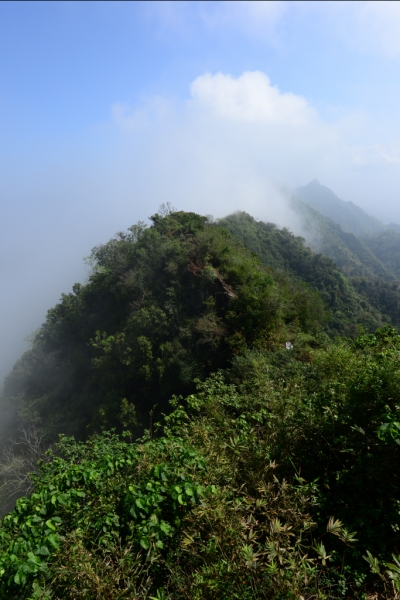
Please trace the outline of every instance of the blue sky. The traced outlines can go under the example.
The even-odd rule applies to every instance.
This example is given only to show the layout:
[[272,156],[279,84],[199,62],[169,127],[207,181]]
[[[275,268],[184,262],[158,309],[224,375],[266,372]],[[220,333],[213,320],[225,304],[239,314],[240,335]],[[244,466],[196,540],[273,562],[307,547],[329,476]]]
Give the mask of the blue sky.
[[220,216],[238,208],[284,225],[286,215],[280,192],[283,185],[292,189],[316,177],[345,200],[352,200],[385,222],[400,221],[400,4],[396,2],[256,2],[4,2],[0,3],[0,229],[2,289],[0,299],[0,377],[6,373],[25,346],[22,339],[40,325],[48,308],[75,282],[87,277],[82,259],[94,245],[107,241],[114,233],[154,213],[162,202],[170,201],[175,207]]

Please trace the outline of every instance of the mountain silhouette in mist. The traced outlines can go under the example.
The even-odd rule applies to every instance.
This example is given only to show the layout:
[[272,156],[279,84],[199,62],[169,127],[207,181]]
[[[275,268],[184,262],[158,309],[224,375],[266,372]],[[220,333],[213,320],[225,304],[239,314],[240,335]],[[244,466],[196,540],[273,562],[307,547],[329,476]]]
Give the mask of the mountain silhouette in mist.
[[385,225],[377,219],[369,215],[363,210],[352,202],[344,202],[330,189],[315,179],[307,185],[297,189],[291,203],[292,209],[300,216],[303,229],[303,234],[309,246],[316,252],[320,252],[334,260],[347,276],[377,277],[389,281],[400,281],[400,225],[395,223]]
[[[368,235],[360,236],[348,231],[344,230],[338,222],[314,208],[296,196],[292,196],[290,207],[298,215],[301,225],[297,232],[304,237],[309,247],[315,252],[320,253],[332,259],[342,270],[346,276],[357,276],[378,277],[389,281],[396,278],[390,270],[374,253],[363,240],[370,237]],[[372,235],[373,238],[382,233]],[[400,244],[400,234],[394,234],[398,235]]]
[[298,198],[325,216],[335,221],[345,232],[352,233],[358,236],[376,234],[378,234],[388,228],[381,221],[369,215],[362,209],[352,202],[346,202],[342,200],[330,189],[319,182],[317,178],[310,182],[310,183],[303,187],[299,187],[295,193]]

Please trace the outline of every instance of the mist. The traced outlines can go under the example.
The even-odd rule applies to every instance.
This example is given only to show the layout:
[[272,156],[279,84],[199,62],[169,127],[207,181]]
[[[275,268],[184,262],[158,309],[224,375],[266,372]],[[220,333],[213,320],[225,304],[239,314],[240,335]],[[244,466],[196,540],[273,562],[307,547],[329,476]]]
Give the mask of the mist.
[[[399,179],[399,170],[393,165],[382,174],[382,156],[372,169],[367,161],[375,160],[372,150],[364,161],[360,146],[355,160],[351,144],[359,124],[358,116],[346,117],[346,121],[326,122],[304,97],[280,91],[263,72],[255,71],[235,77],[228,74],[203,74],[188,84],[188,96],[184,101],[158,96],[149,98],[133,107],[115,101],[109,109],[109,119],[68,140],[62,153],[49,143],[41,162],[33,150],[27,150],[23,161],[31,168],[15,167],[4,172],[0,190],[5,206],[1,223],[2,285],[0,331],[0,378],[4,377],[29,343],[23,340],[43,323],[46,313],[75,282],[84,283],[88,275],[83,259],[94,246],[108,241],[114,234],[155,213],[161,203],[169,202],[178,209],[221,217],[242,209],[257,219],[273,222],[301,235],[301,225],[289,208],[288,201],[292,190],[316,177],[345,200],[351,200],[384,221],[400,221],[400,210],[394,203],[397,197],[394,185]],[[388,201],[377,203],[384,196]]]
[[[320,555],[309,526],[314,506],[307,507],[298,493],[319,480],[323,511],[318,507],[317,530],[326,524],[342,545],[344,582],[336,565],[316,564],[315,577],[294,577],[281,588],[306,595],[340,584],[344,592],[371,597],[392,587],[388,561],[396,549],[396,503],[400,490],[394,478],[375,476],[394,465],[400,410],[395,401],[400,315],[400,105],[400,2],[289,2],[285,0],[141,2],[0,2],[0,516],[6,541],[0,589],[26,597],[30,587],[55,593],[119,594],[121,586],[144,593],[173,593],[185,578],[201,592],[224,583],[222,576],[196,581],[204,545],[196,532],[205,528],[197,505],[217,490],[213,505],[234,532],[238,512],[228,510],[238,490],[247,489],[249,516],[261,496],[250,492],[264,486],[266,499],[282,495],[275,521],[294,514],[294,529],[310,533],[287,557],[288,565],[307,563],[303,557]],[[211,217],[209,230],[186,214],[156,220],[157,228],[144,234],[139,226],[123,241],[92,254],[106,265],[82,293],[73,285],[90,283],[92,251],[140,221],[150,228],[154,214],[166,207]],[[178,556],[179,528],[173,514],[183,510],[196,556],[163,578],[145,557]],[[244,594],[243,565],[255,566],[250,539],[243,555],[242,531],[236,526],[238,545],[224,553]],[[399,224],[388,230],[353,208],[336,202],[314,182],[296,203],[296,190],[316,179],[344,201],[350,201],[385,224]],[[151,503],[159,478],[167,493],[146,524],[135,508],[141,498]],[[340,384],[340,404],[333,394],[323,416],[313,398]],[[277,588],[274,577],[261,577],[249,583],[262,596]],[[103,518],[110,543],[106,556],[92,534]],[[61,300],[64,304],[50,314],[43,347],[34,340],[48,314]],[[337,223],[320,216],[300,202],[306,197]],[[118,541],[133,521],[139,520],[125,548]],[[29,524],[42,501],[41,520],[29,538]],[[303,464],[303,487],[289,485]],[[238,384],[233,403],[224,402],[234,379]],[[378,561],[382,569],[374,582],[367,570]],[[173,489],[188,472],[178,503]],[[369,548],[363,570],[359,568],[360,548]],[[270,455],[269,439],[279,440],[277,456]],[[338,437],[329,423],[333,414],[343,435]],[[256,411],[259,417],[253,436],[248,433]],[[309,456],[302,439],[314,440]],[[98,524],[87,518],[90,503]],[[14,502],[36,490],[32,500]],[[244,408],[240,419],[234,418],[238,404]],[[229,231],[243,241],[229,243]],[[295,435],[286,445],[285,430]],[[359,409],[365,396],[368,412]],[[346,458],[341,474],[340,451]],[[27,531],[25,546],[17,541]],[[360,513],[367,526],[359,528]],[[188,422],[182,429],[188,404]]]

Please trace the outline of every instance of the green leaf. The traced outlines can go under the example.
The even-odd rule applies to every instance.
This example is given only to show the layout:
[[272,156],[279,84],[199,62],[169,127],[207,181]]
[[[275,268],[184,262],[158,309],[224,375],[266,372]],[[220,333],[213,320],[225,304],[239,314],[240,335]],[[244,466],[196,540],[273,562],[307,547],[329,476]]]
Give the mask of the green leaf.
[[160,526],[160,530],[167,535],[169,535],[172,530],[172,528],[170,524],[164,521],[161,521]]
[[367,561],[370,566],[371,571],[372,573],[380,575],[380,568],[378,559],[376,558],[367,550],[367,556],[363,556],[363,559]]
[[142,537],[140,541],[140,545],[146,550],[148,550],[150,546],[150,545],[149,541],[147,537]]
[[18,585],[25,585],[27,577],[26,576],[22,571],[18,570],[14,577],[14,582]]
[[58,535],[54,534],[49,534],[46,539],[49,541],[52,546],[56,549],[59,547],[59,539]]
[[47,520],[46,522],[46,526],[51,529],[55,531],[56,531],[56,527],[53,524],[51,520]]

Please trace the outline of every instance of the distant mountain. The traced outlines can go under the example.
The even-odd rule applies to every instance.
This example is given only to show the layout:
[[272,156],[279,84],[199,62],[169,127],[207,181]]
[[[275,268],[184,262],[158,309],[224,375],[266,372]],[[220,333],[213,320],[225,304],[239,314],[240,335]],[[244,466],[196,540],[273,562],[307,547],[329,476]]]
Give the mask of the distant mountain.
[[377,277],[390,281],[400,281],[400,225],[395,223],[385,225],[375,218],[369,215],[359,207],[352,202],[344,202],[330,189],[315,179],[307,185],[297,189],[291,203],[294,211],[300,216],[306,241],[312,249],[332,258],[348,277]]
[[363,235],[378,234],[388,228],[376,218],[369,215],[351,201],[347,202],[342,200],[331,190],[327,187],[322,185],[316,178],[307,185],[299,188],[294,192],[298,198],[316,210],[323,215],[332,219],[346,232],[352,233],[358,236]]
[[315,252],[319,252],[330,258],[342,269],[346,276],[355,276],[378,277],[390,281],[395,279],[394,275],[362,240],[352,233],[344,231],[340,225],[330,218],[323,216],[320,212],[294,196],[291,201],[291,209],[300,217],[301,227],[301,232],[307,243]]

